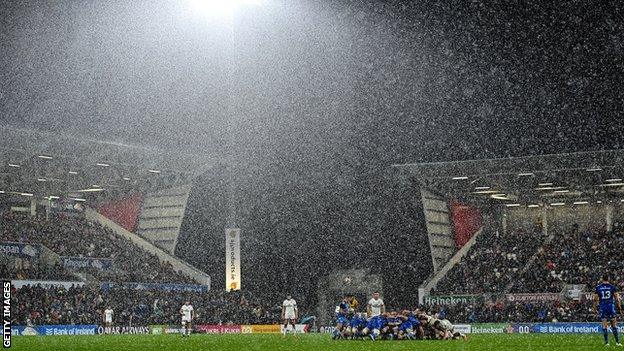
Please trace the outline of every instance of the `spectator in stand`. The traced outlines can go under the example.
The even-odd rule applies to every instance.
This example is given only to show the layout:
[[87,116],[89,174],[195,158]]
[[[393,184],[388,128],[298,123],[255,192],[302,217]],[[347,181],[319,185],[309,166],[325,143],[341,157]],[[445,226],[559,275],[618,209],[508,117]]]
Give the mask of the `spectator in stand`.
[[462,259],[437,285],[435,292],[439,294],[469,294],[498,293],[503,292],[507,285],[513,281],[527,261],[537,250],[543,239],[540,228],[536,226],[533,230],[526,232],[522,230],[517,230],[504,234],[497,232],[483,232],[469,251]]
[[7,279],[27,279],[50,280],[75,280],[76,278],[59,263],[52,265],[47,265],[37,260],[31,259],[16,258],[11,260],[9,259],[3,260],[0,264],[0,277]]
[[512,292],[547,292],[558,293],[562,291],[566,284],[585,285],[589,292],[596,285],[602,273],[609,272],[616,275],[613,283],[621,288],[624,282],[622,273],[624,269],[624,261],[618,259],[624,250],[624,238],[617,232],[619,226],[614,227],[615,231],[607,232],[604,228],[581,230],[576,226],[565,235],[554,237],[552,241],[540,250],[538,257],[528,270],[517,280],[513,287]]
[[71,256],[112,259],[114,263],[113,270],[108,272],[93,268],[82,270],[101,280],[145,282],[194,283],[194,281],[174,270],[169,263],[161,263],[157,257],[143,250],[129,241],[116,235],[112,232],[96,223],[90,222],[82,217],[67,217],[59,215],[53,217],[48,220],[28,217],[23,215],[6,212],[3,216],[0,229],[3,241],[38,243],[42,244],[60,256]]
[[107,307],[111,307],[116,313],[116,325],[179,324],[179,307],[185,300],[190,300],[196,308],[196,322],[200,324],[254,324],[279,323],[279,313],[271,310],[249,295],[246,296],[239,292],[211,291],[207,293],[199,293],[131,290],[119,288],[114,288],[105,293],[96,288],[71,286],[68,290],[62,287],[44,288],[40,286],[26,286],[19,289],[14,289],[12,299],[15,310],[12,316],[14,325],[73,324],[100,324],[103,311]]

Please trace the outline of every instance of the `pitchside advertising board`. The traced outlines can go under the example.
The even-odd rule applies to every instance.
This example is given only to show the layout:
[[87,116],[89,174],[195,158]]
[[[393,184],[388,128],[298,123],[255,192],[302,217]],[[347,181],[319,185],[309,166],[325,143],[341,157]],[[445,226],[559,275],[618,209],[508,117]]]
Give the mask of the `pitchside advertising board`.
[[12,331],[12,335],[22,336],[41,335],[39,336],[56,335],[96,335],[98,327],[97,325],[45,325],[41,326],[15,326],[11,328]]
[[[475,334],[500,334],[505,333],[509,334],[514,333],[518,333],[522,334],[533,333],[562,334],[595,334],[602,333],[601,323],[595,322],[590,322],[586,323],[508,323],[498,324],[494,323],[478,324],[472,324],[470,333]],[[624,332],[624,325],[617,328],[620,332]]]
[[150,334],[150,327],[146,326],[114,326],[110,327],[102,326],[97,327],[97,334],[125,335],[132,334]]
[[[36,336],[59,335],[111,335],[152,334],[156,335],[167,334],[179,334],[183,331],[180,326],[170,325],[128,326],[120,326],[108,327],[93,325],[54,325],[32,326],[10,326],[5,318],[3,345],[10,348],[12,336]],[[455,330],[465,334],[507,334],[518,333],[522,334],[535,333],[560,334],[597,334],[602,333],[601,324],[597,323],[494,323],[472,324],[455,324]],[[278,333],[282,332],[283,325],[271,324],[273,325],[195,325],[194,329],[196,333],[225,334],[257,334]],[[309,325],[298,323],[295,327],[298,333],[309,333]],[[624,333],[624,325],[617,329]],[[334,328],[327,328],[328,333]]]
[[[538,333],[561,334],[591,334],[602,333],[602,328],[601,323],[596,322],[594,323],[549,323],[527,324],[518,324],[514,325],[514,332],[525,333]],[[624,326],[618,326],[618,332],[624,332]],[[609,332],[611,332],[611,328],[609,328]]]
[[[43,326],[14,326],[12,329],[12,335],[27,336],[32,336],[36,335],[40,336],[51,335],[121,335],[144,334],[181,334],[182,330],[180,326],[161,325],[139,326],[115,326],[111,327],[92,325],[45,325]],[[240,333],[240,326],[235,326],[232,328],[223,328],[231,331]],[[195,329],[201,333],[207,331]],[[238,331],[234,330],[238,327]]]
[[237,290],[241,290],[241,271],[240,240],[240,229],[236,228],[225,229],[225,238],[226,248],[225,252],[226,258],[225,272],[226,276],[226,284],[225,286],[227,291]]
[[[199,333],[220,334],[253,334],[280,333],[283,326],[277,324],[273,325],[268,324],[266,325],[200,325],[194,325],[194,330]],[[162,334],[179,334],[183,332],[179,326],[163,325],[151,325],[149,328],[151,334],[159,335]],[[309,330],[309,325],[305,324],[297,324],[295,327],[296,331],[300,333],[307,333]]]
[[497,323],[484,323],[482,324],[472,324],[470,333],[475,334],[494,334],[513,333],[513,324]]

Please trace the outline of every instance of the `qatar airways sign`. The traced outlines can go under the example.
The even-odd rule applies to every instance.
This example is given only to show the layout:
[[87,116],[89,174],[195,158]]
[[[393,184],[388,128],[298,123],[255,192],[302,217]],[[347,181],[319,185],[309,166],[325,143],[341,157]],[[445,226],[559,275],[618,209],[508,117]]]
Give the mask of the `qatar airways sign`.
[[240,229],[236,228],[229,228],[225,230],[226,258],[225,272],[226,276],[226,291],[240,290],[241,286],[240,239]]

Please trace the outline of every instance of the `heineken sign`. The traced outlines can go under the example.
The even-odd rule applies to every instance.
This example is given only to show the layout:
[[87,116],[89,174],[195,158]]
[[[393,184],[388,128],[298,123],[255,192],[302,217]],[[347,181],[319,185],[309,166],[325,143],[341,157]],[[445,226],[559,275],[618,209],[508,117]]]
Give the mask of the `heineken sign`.
[[434,305],[445,305],[450,306],[458,304],[466,304],[473,303],[478,300],[478,295],[456,295],[440,296],[436,296],[428,295],[430,296],[425,296],[423,300],[425,304]]
[[494,334],[513,333],[513,327],[511,324],[491,323],[484,323],[480,324],[471,324],[471,333],[476,334]]

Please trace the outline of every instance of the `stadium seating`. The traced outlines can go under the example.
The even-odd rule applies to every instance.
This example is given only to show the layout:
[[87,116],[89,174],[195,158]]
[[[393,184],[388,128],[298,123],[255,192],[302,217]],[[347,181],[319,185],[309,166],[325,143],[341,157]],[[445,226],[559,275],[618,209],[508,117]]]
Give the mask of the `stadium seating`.
[[[596,317],[592,300],[582,297],[576,300],[562,298],[558,301],[546,302],[520,302],[506,300],[501,293],[561,293],[569,283],[584,286],[586,292],[591,293],[603,274],[607,273],[611,275],[611,279],[621,290],[624,286],[624,262],[617,259],[624,250],[624,239],[620,225],[616,224],[612,233],[602,229],[579,229],[578,225],[565,232],[555,232],[551,241],[545,244],[539,232],[529,233],[513,232],[507,237],[489,234],[481,237],[463,260],[459,263],[440,281],[434,294],[488,294],[484,302],[477,302],[444,306],[437,305],[425,307],[444,314],[452,315],[455,320],[472,323],[481,322],[553,322],[594,321]],[[527,264],[527,260],[533,253],[537,253],[536,259],[526,267],[526,272],[520,272],[520,268]],[[505,291],[505,287],[512,281],[511,291]]]
[[71,280],[76,278],[59,263],[52,265],[45,265],[37,261],[25,259],[18,259],[11,261],[6,261],[0,264],[0,277],[9,279],[48,280]]
[[[615,282],[621,282],[624,264],[617,260],[604,260],[603,257],[617,257],[624,249],[624,240],[617,225],[615,231],[610,233],[600,229],[580,230],[576,227],[563,234],[554,234],[552,240],[546,244],[540,229],[527,231],[515,230],[505,235],[497,232],[484,232],[462,260],[439,282],[433,295],[452,294],[485,294],[489,296],[479,302],[443,306],[437,305],[421,307],[450,317],[457,323],[500,322],[590,321],[596,319],[588,299],[546,302],[514,302],[504,299],[501,295],[513,281],[511,293],[560,293],[566,284],[581,284],[591,289],[603,272],[616,273]],[[104,307],[112,307],[115,311],[115,321],[120,324],[178,324],[178,308],[189,298],[195,306],[198,323],[273,323],[279,320],[279,305],[263,304],[247,295],[217,291],[206,293],[187,293],[122,289],[116,286],[105,291],[92,287],[55,288],[23,287],[15,291],[14,297],[18,310],[15,316],[15,324],[62,324],[99,323]],[[107,272],[89,268],[88,273],[101,280],[147,282],[190,282],[169,266],[161,264],[158,259],[100,226],[77,217],[55,217],[49,220],[28,218],[5,213],[3,217],[1,232],[3,241],[41,243],[59,255],[113,259],[115,269]],[[29,260],[9,260],[0,264],[0,276],[13,279],[73,280],[72,273],[60,265],[48,266]],[[536,259],[522,272],[530,257],[536,253]]]
[[527,271],[514,284],[512,292],[550,292],[557,293],[562,291],[566,284],[576,284],[585,285],[590,292],[605,272],[612,275],[611,279],[622,288],[624,263],[622,260],[618,259],[624,251],[624,240],[618,225],[613,232],[608,232],[603,229],[596,229],[580,230],[575,227],[564,235],[555,235],[551,243],[540,248],[539,256]]
[[113,270],[109,272],[96,269],[89,269],[85,271],[100,280],[144,282],[194,283],[193,281],[177,272],[168,264],[161,263],[157,257],[144,251],[129,241],[115,235],[107,229],[96,223],[89,222],[80,217],[54,216],[48,220],[28,217],[13,214],[6,212],[3,217],[2,226],[2,241],[9,241],[29,243],[39,243],[61,256],[72,256],[96,258],[108,258],[113,260]]
[[66,289],[61,287],[44,288],[40,286],[25,286],[14,291],[13,297],[16,310],[12,315],[14,325],[73,324],[101,324],[104,309],[111,307],[115,314],[114,320],[116,325],[180,324],[179,309],[189,299],[194,306],[197,324],[266,324],[279,322],[280,313],[279,305],[267,307],[260,304],[248,294],[244,295],[238,292],[212,291],[205,293],[189,293],[136,290],[114,288],[104,292],[99,289],[85,286]]
[[498,232],[483,232],[466,255],[437,285],[434,294],[467,294],[500,293],[517,276],[528,260],[537,250],[542,240],[542,236],[539,230],[526,231],[516,230],[505,235]]
[[585,321],[592,322],[597,318],[592,308],[592,302],[588,300],[580,301],[559,301],[539,303],[523,302],[512,302],[501,300],[472,304],[459,304],[451,306],[428,306],[426,308],[443,316],[447,316],[457,322],[466,323],[496,323],[515,322],[519,323],[554,322],[581,322]]

